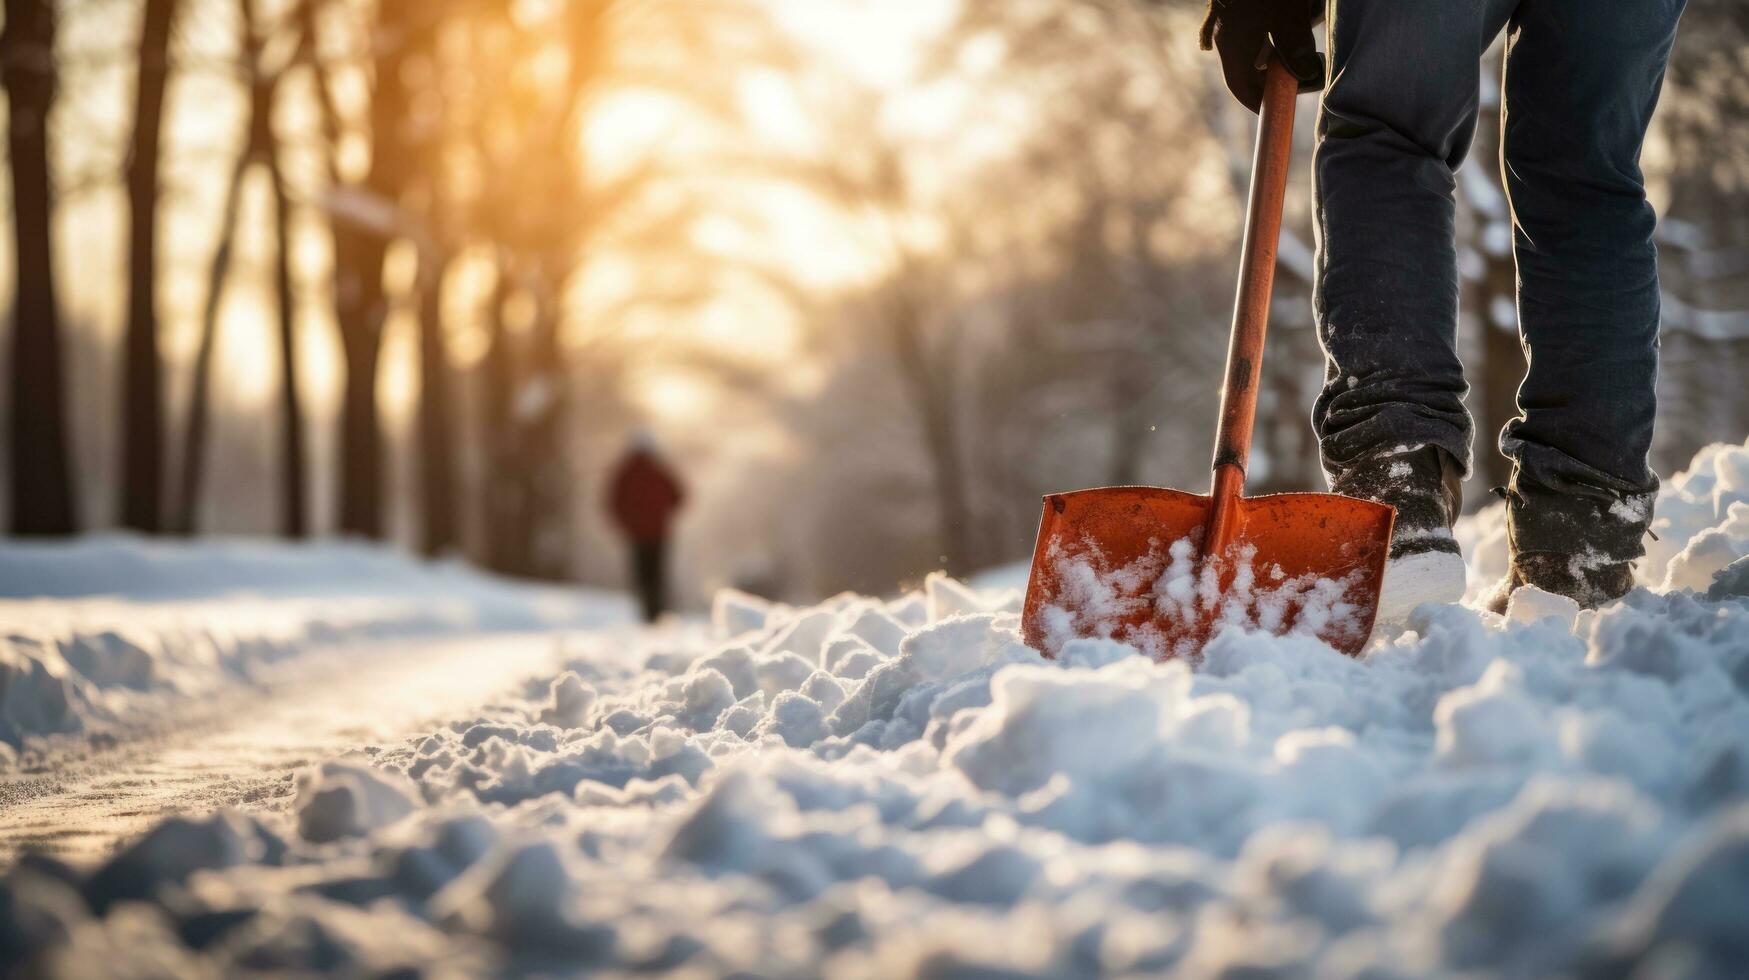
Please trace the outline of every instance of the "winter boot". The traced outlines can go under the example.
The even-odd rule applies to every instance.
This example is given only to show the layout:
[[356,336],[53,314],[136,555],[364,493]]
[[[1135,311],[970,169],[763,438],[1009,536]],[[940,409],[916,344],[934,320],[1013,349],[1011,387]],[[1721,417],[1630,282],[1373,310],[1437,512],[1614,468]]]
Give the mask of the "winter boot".
[[1396,521],[1381,594],[1378,623],[1400,623],[1422,603],[1456,603],[1463,598],[1467,574],[1452,527],[1461,509],[1461,472],[1457,461],[1436,446],[1422,446],[1379,454],[1346,469],[1331,479],[1333,492],[1389,504],[1396,508]]
[[1510,571],[1490,595],[1486,604],[1489,611],[1505,615],[1514,591],[1526,585],[1573,599],[1583,608],[1593,609],[1619,598],[1631,590],[1635,584],[1631,563],[1587,560],[1583,556],[1546,553],[1527,553],[1513,556]]
[[1485,608],[1504,615],[1514,590],[1526,585],[1573,599],[1583,608],[1595,608],[1625,595],[1635,584],[1631,563],[1645,552],[1641,543],[1652,519],[1653,491],[1624,494],[1552,490],[1515,475],[1512,487],[1501,491],[1507,502],[1507,527],[1511,561],[1509,572],[1489,597]]

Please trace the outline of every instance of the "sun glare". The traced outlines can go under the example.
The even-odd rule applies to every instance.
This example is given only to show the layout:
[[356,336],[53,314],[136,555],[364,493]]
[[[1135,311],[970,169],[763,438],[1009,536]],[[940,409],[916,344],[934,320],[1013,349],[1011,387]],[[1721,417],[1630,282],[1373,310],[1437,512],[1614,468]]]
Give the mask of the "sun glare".
[[954,0],[926,3],[908,2],[894,3],[889,0],[845,0],[835,3],[823,3],[818,0],[772,0],[778,20],[791,35],[821,53],[834,66],[858,77],[863,83],[890,88],[908,83],[916,72],[925,39],[941,31],[959,17],[960,3]]
[[645,409],[660,428],[677,431],[691,429],[707,418],[715,402],[715,392],[712,386],[692,375],[675,372],[661,372],[647,378],[639,385],[640,401]]
[[688,123],[687,112],[671,96],[654,91],[639,89],[622,89],[603,95],[593,106],[583,130],[589,165],[607,174],[620,173],[668,147],[662,146]]

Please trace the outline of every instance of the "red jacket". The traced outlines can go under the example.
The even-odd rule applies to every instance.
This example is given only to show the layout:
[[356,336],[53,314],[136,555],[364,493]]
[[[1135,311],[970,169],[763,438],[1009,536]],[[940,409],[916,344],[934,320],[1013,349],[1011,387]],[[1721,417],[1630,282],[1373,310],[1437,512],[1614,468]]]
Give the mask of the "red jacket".
[[609,508],[614,521],[624,534],[634,542],[645,543],[661,540],[667,536],[672,519],[684,500],[684,492],[676,476],[650,451],[635,448],[624,458],[612,480],[609,499]]

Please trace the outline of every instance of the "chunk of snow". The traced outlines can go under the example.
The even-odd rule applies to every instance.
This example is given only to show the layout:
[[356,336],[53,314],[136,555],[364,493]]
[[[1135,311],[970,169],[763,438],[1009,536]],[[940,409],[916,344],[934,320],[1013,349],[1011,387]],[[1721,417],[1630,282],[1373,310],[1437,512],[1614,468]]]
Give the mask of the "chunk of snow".
[[582,680],[575,672],[568,671],[550,682],[550,702],[542,712],[540,720],[548,724],[566,728],[578,728],[584,725],[597,699],[597,692]]
[[43,638],[16,635],[0,638],[0,743],[19,745],[27,735],[79,731],[97,712],[58,653]]
[[796,616],[762,647],[761,652],[769,654],[785,652],[793,654],[812,663],[817,663],[822,647],[835,627],[838,618],[831,610],[817,609]]
[[771,604],[759,597],[732,589],[725,588],[717,591],[713,597],[711,619],[714,631],[721,640],[733,639],[763,628],[771,611]]
[[300,834],[305,840],[321,843],[366,834],[393,824],[415,811],[419,798],[416,787],[403,775],[353,763],[332,760],[300,778],[295,809]]
[[1126,644],[1107,639],[1091,638],[1077,638],[1068,641],[1059,652],[1057,659],[1066,666],[1095,669],[1132,657],[1141,656],[1141,652]]
[[[856,636],[844,636],[833,640],[822,652],[821,665],[826,671],[840,676],[861,677],[875,664],[887,659],[870,647],[866,641]],[[858,668],[858,672],[846,672]],[[856,667],[850,666],[854,659]]]
[[909,662],[922,680],[940,680],[977,669],[1005,654],[1024,656],[1024,647],[1017,642],[1011,631],[998,629],[994,614],[960,616],[940,621],[905,638],[900,650],[901,658]]
[[102,912],[119,903],[153,898],[164,886],[184,884],[194,873],[273,861],[283,849],[245,818],[235,813],[221,813],[200,820],[176,816],[164,821],[103,864],[84,885],[85,896],[95,910]]
[[[1706,529],[1690,541],[1686,547],[1670,560],[1662,588],[1666,591],[1685,589],[1706,591],[1716,576],[1749,551],[1749,533],[1736,533],[1733,524],[1749,525],[1749,520],[1733,521],[1726,526]],[[1733,505],[1732,515],[1749,517],[1749,507],[1739,503]],[[1749,526],[1744,526],[1742,532],[1749,532]]]
[[1717,573],[1707,593],[1708,598],[1715,600],[1738,597],[1749,597],[1749,557],[1741,557]]
[[1509,598],[1506,617],[1509,621],[1526,625],[1547,619],[1555,620],[1565,629],[1572,630],[1577,621],[1580,611],[1579,603],[1569,597],[1552,594],[1534,586],[1524,585],[1514,590]]
[[928,622],[927,603],[923,593],[915,590],[885,604],[889,614],[908,629],[913,629],[924,625]]
[[842,634],[859,638],[884,656],[890,657],[898,655],[900,644],[907,632],[906,626],[878,605],[871,604],[860,609],[842,629]]
[[593,925],[582,919],[575,908],[581,876],[569,851],[549,839],[508,843],[473,867],[432,899],[432,910],[439,918],[467,930],[513,946],[547,952],[583,955],[610,947],[615,933],[610,925]]
[[1461,556],[1443,551],[1424,551],[1388,561],[1384,573],[1376,622],[1380,624],[1403,624],[1416,608],[1427,603],[1453,603],[1463,600],[1466,591],[1467,569]]
[[814,661],[789,652],[759,657],[755,667],[760,689],[769,697],[800,687],[815,671]]
[[932,572],[925,579],[925,591],[927,610],[927,622],[934,623],[957,616],[983,612],[983,604],[977,595],[969,588],[942,572]]

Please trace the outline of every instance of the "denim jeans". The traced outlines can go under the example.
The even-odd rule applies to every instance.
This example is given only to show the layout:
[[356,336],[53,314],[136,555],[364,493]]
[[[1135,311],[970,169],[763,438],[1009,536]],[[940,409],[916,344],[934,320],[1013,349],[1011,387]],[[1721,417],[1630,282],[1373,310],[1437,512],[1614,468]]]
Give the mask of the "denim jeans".
[[1654,419],[1660,297],[1653,235],[1655,216],[1645,197],[1638,160],[1685,0],[1328,0],[1330,80],[1322,104],[1314,169],[1318,241],[1317,322],[1327,358],[1326,382],[1313,413],[1326,469],[1334,474],[1403,445],[1438,445],[1470,471],[1472,422],[1462,403],[1468,389],[1456,348],[1460,281],[1455,236],[1454,172],[1467,154],[1478,119],[1481,57],[1502,28],[1507,31],[1502,152],[1518,276],[1518,320],[1530,367],[1518,395],[1519,414],[1500,435],[1500,448],[1513,463],[1509,515],[1514,549],[1625,561],[1639,557],[1658,482],[1648,463]]

